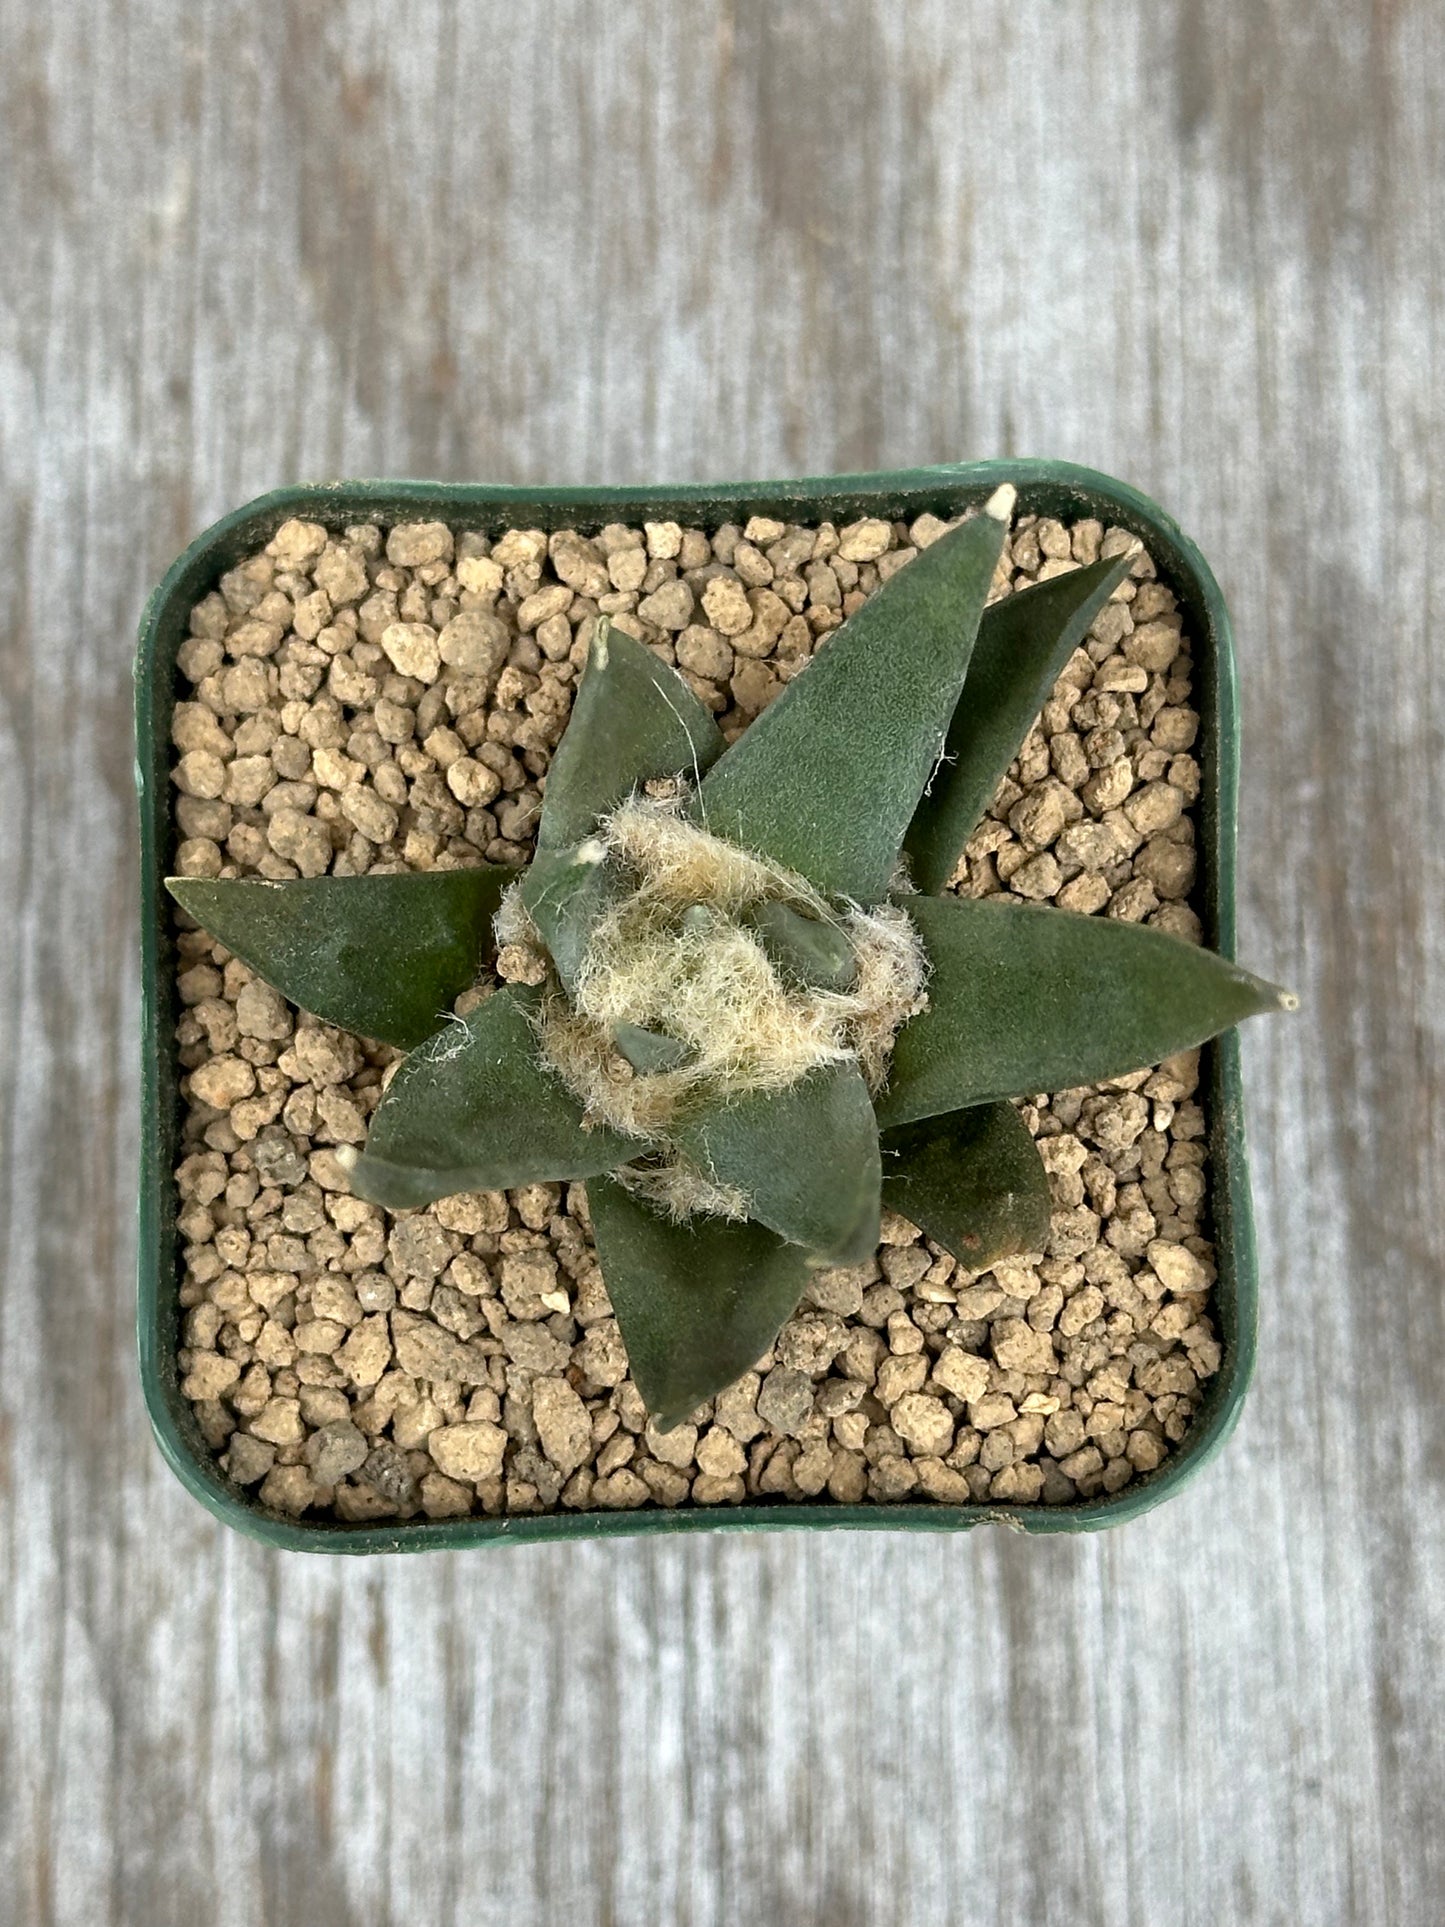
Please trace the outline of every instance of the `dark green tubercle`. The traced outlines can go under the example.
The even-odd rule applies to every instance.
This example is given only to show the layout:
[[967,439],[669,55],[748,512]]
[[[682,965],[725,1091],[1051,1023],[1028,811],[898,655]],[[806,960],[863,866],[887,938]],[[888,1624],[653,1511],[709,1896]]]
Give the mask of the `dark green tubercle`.
[[519,872],[503,866],[424,874],[382,874],[290,880],[169,878],[166,889],[193,919],[290,1000],[328,1022],[409,1050],[432,1035],[493,954],[492,923],[502,896]]
[[915,1224],[971,1271],[978,1271],[1007,1256],[1044,1249],[1050,1227],[1051,1201],[1049,1183],[1032,1139],[1013,1104],[1002,1102],[982,1105],[886,1131],[882,1136],[883,1200],[889,1208]]
[[905,847],[913,881],[921,891],[937,894],[947,887],[967,840],[980,821],[1034,719],[1090,625],[1128,571],[1135,551],[1052,578],[1003,599],[985,610],[968,672],[967,697],[954,712],[940,765],[911,823]]
[[851,988],[857,977],[857,964],[853,947],[845,931],[836,925],[817,920],[774,898],[759,903],[748,914],[748,920],[755,928],[775,968],[788,980],[815,988],[843,992]]
[[[464,1018],[451,1012],[496,956],[492,920],[515,871],[494,869],[288,881],[171,879],[176,902],[271,985],[325,1020],[409,1051],[380,1099],[351,1179],[358,1194],[398,1211],[456,1192],[585,1178],[598,1256],[640,1391],[661,1430],[677,1424],[757,1362],[822,1266],[869,1262],[886,1204],[976,1273],[1007,1255],[1044,1249],[1050,1228],[1050,1183],[1013,1099],[1135,1072],[1292,998],[1220,957],[1149,928],[1042,907],[943,895],[962,850],[1059,673],[1132,563],[1126,555],[1066,573],[987,607],[1013,501],[1008,488],[889,577],[731,748],[683,678],[643,644],[599,619],[570,720],[547,774],[536,857],[521,878],[520,898],[550,959],[544,986],[491,988]],[[606,821],[622,803],[649,800],[774,866],[762,891],[687,889],[661,925],[686,937],[685,969],[740,927],[756,936],[773,968],[757,1010],[834,1011],[864,983],[849,907],[902,909],[922,943],[927,1006],[901,1025],[880,1088],[870,1090],[851,1047],[784,1056],[785,1074],[743,1081],[733,1035],[713,1060],[677,1040],[664,1020],[598,1032],[604,1090],[568,1070],[586,1105],[554,1067],[556,1013],[614,968],[624,917],[597,946],[598,925],[640,886]],[[667,1195],[746,1213],[674,1221],[640,1195],[644,1172],[669,1166]],[[624,1110],[611,1100],[616,1089],[664,1106]],[[736,1017],[734,976],[716,1008]],[[738,946],[715,954],[733,972]]]
[[598,1255],[611,1302],[625,1337],[632,1374],[660,1432],[670,1430],[750,1368],[772,1342],[805,1291],[809,1273],[802,1251],[756,1223],[696,1218],[684,1224],[670,1222],[608,1177],[588,1182],[587,1193]]
[[612,1034],[617,1050],[638,1073],[649,1074],[677,1070],[692,1056],[689,1046],[667,1035],[632,1024],[623,1023],[615,1026]]
[[596,925],[625,895],[626,885],[615,864],[605,860],[600,849],[584,844],[539,853],[523,877],[521,892],[523,902],[551,956],[563,988],[572,991]]
[[800,872],[825,893],[875,904],[888,889],[909,825],[940,754],[966,675],[985,601],[1002,549],[1009,504],[1005,499],[939,539],[899,572],[825,643],[804,674],[796,678],[704,778],[697,808],[708,829]]
[[539,1058],[532,1025],[537,1001],[533,992],[509,986],[497,991],[464,1019],[455,1020],[404,1059],[377,1109],[365,1148],[352,1171],[352,1187],[364,1197],[394,1209],[418,1207],[457,1192],[499,1189],[551,1180],[588,1177],[615,1167],[638,1154],[639,1144],[606,1129],[589,1127],[577,1102]]
[[824,1264],[859,1264],[877,1248],[881,1174],[877,1124],[863,1079],[853,1063],[845,1063],[818,1069],[785,1090],[749,1092],[680,1126],[675,1137],[686,1155],[715,1183],[736,1188],[749,1200],[750,1215]]
[[932,966],[928,1009],[903,1026],[896,1041],[887,1091],[878,1099],[878,1118],[886,1127],[1002,1098],[1075,1088],[1125,1074],[1197,1045],[1255,1013],[1294,1008],[1289,994],[1200,947],[1144,926],[1011,901],[909,898],[906,907],[923,935]]
[[724,742],[712,717],[678,674],[604,616],[597,623],[571,717],[548,771],[538,835],[539,850],[548,851],[579,843],[591,835],[599,819],[623,802],[648,780],[682,775],[697,783],[722,753]]

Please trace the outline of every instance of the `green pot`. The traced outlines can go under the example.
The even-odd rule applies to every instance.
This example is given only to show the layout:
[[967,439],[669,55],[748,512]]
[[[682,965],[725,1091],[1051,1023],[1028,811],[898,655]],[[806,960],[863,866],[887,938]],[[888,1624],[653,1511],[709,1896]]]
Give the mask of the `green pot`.
[[1207,942],[1224,956],[1234,956],[1238,712],[1230,623],[1218,585],[1199,551],[1155,504],[1126,484],[1062,462],[995,461],[856,476],[630,489],[538,488],[381,481],[295,486],[271,493],[222,518],[192,543],[150,597],[141,627],[136,669],[136,765],[141,835],[143,1123],[140,1204],[138,1335],[143,1391],[161,1451],[186,1487],[221,1520],[275,1547],[333,1553],[372,1553],[637,1534],[763,1528],[960,1530],[991,1520],[1034,1533],[1078,1532],[1125,1522],[1175,1494],[1218,1452],[1237,1419],[1254,1365],[1257,1281],[1236,1032],[1209,1046],[1204,1061],[1223,1360],[1185,1441],[1155,1470],[1116,1493],[1064,1506],[768,1503],[734,1507],[575,1513],[396,1524],[351,1524],[277,1516],[223,1477],[179,1389],[175,1165],[181,1113],[174,1029],[178,1012],[170,906],[162,886],[174,847],[169,776],[176,658],[191,608],[237,560],[263,546],[286,518],[300,516],[338,530],[357,522],[435,519],[465,527],[599,527],[610,521],[674,520],[705,527],[762,514],[796,522],[953,515],[1009,481],[1019,490],[1019,511],[1127,526],[1146,541],[1162,576],[1176,592],[1195,645],[1199,678],[1203,918]]

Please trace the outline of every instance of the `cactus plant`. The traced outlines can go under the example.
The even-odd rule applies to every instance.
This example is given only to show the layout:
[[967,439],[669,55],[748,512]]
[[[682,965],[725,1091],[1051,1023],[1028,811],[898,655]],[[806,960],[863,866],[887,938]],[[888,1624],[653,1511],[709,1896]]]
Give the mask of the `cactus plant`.
[[[971,1271],[1045,1242],[1050,1192],[1038,1153],[1010,1098],[1123,1076],[1293,999],[1216,955],[1153,929],[1061,910],[947,894],[960,855],[1056,678],[1129,567],[1131,554],[1096,562],[985,606],[1014,502],[1008,487],[914,558],[863,604],[731,747],[685,681],[641,643],[599,619],[569,725],[550,765],[533,862],[522,873],[495,868],[286,881],[172,878],[167,885],[184,910],[277,989],[313,1014],[406,1051],[379,1103],[350,1181],[363,1198],[400,1210],[456,1192],[582,1178],[600,1262],[638,1386],[660,1430],[679,1423],[753,1364],[797,1305],[813,1267],[863,1262],[876,1247],[883,1204],[912,1220]],[[477,999],[484,964],[505,981]]]

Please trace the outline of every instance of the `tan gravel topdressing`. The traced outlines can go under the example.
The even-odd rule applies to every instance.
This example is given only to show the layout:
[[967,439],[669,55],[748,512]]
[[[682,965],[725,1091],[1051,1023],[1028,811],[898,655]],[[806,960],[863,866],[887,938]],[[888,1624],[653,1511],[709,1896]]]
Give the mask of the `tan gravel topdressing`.
[[[775,1346],[740,1383],[665,1438],[649,1430],[592,1251],[583,1186],[541,1184],[392,1215],[352,1197],[335,1147],[362,1142],[391,1053],[302,1016],[201,932],[181,931],[179,1049],[189,1095],[180,1168],[184,1389],[227,1474],[277,1510],[358,1520],[794,1500],[1060,1503],[1118,1489],[1158,1465],[1187,1428],[1221,1351],[1209,1314],[1208,1172],[1195,1052],[1128,1078],[1021,1106],[1050,1169],[1055,1205],[1049,1250],[973,1275],[889,1213],[876,1263],[822,1273]],[[526,860],[547,768],[599,610],[676,662],[731,737],[755,717],[862,598],[947,525],[927,517],[802,528],[759,519],[707,533],[665,522],[580,536],[509,530],[494,540],[434,523],[352,528],[335,541],[319,525],[292,521],[194,610],[175,715],[177,867],[183,874],[291,876]],[[1173,596],[1142,555],[1070,664],[962,862],[954,886],[1152,923],[1196,940],[1192,666]],[[1020,517],[1006,546],[995,595],[1126,547],[1124,531]]]

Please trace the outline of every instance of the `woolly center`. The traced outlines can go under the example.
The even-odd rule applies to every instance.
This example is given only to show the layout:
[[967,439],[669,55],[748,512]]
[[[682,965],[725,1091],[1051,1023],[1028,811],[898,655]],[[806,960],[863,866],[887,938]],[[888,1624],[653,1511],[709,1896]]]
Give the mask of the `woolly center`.
[[[666,804],[632,801],[605,819],[587,852],[623,879],[616,899],[591,932],[570,1000],[555,984],[544,996],[539,1031],[543,1052],[592,1117],[626,1134],[667,1142],[672,1128],[706,1107],[752,1092],[784,1089],[824,1065],[855,1059],[872,1089],[881,1087],[896,1030],[924,1004],[925,957],[917,932],[903,911],[889,904],[869,911],[824,899],[805,879],[710,834]],[[851,964],[846,989],[823,987],[780,965],[750,916],[771,903],[843,937]],[[674,1155],[658,1167],[622,1174],[679,1216],[700,1208],[740,1216],[746,1201],[710,1186]],[[617,1039],[644,1031],[679,1061],[667,1069],[639,1070],[619,1048]]]

